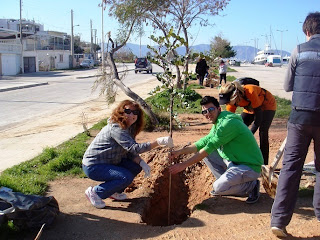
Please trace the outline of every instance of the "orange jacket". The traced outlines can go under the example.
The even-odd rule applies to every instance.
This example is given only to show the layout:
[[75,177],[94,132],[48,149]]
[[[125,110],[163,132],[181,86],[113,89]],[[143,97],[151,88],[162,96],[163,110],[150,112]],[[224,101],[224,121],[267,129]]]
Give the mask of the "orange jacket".
[[243,86],[245,93],[245,97],[242,98],[240,102],[236,105],[227,104],[226,106],[226,110],[231,112],[235,112],[237,107],[237,106],[245,108],[243,112],[245,112],[250,114],[254,114],[254,110],[252,109],[260,107],[262,111],[267,110],[271,110],[275,111],[276,109],[276,101],[273,95],[268,91],[258,86],[249,84]]

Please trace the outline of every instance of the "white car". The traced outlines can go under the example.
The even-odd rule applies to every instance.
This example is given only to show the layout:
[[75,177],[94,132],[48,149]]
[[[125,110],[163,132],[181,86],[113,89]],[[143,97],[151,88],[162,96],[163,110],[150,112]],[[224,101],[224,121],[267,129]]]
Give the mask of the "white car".
[[234,60],[229,60],[229,65],[233,66],[234,65],[236,64],[236,61]]
[[93,68],[94,66],[94,60],[90,59],[84,59],[80,64],[80,68]]

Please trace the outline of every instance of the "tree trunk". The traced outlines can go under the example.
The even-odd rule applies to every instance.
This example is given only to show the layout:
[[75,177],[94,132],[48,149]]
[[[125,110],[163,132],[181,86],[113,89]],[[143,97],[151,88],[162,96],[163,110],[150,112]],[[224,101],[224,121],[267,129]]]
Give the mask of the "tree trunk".
[[148,116],[149,116],[152,123],[152,124],[157,125],[159,124],[158,120],[154,113],[153,113],[151,109],[145,101],[138,95],[125,85],[123,83],[120,79],[113,79],[114,83],[129,97],[138,103],[140,103],[139,104]]
[[113,72],[113,77],[112,81],[129,97],[138,103],[149,117],[152,123],[152,124],[157,125],[159,124],[159,122],[156,116],[146,102],[138,95],[130,89],[130,88],[123,84],[124,83],[120,80],[116,65],[115,64],[113,57],[113,54],[110,52],[109,51],[107,60]]

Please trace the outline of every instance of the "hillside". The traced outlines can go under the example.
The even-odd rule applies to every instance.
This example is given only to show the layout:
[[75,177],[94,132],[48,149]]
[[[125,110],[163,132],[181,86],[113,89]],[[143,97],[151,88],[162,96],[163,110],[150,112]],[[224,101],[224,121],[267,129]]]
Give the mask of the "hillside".
[[[233,46],[233,48],[237,53],[236,57],[234,58],[240,61],[252,61],[257,52],[261,50],[251,46],[242,46],[238,45],[240,46]],[[198,45],[192,46],[191,49],[196,52],[204,52],[209,51],[211,45],[207,44],[200,44]],[[131,50],[134,55],[139,56],[140,54],[140,46],[139,44],[127,43],[126,48]],[[147,52],[151,52],[150,51],[147,47],[147,45],[141,45],[141,56],[146,56]],[[185,51],[184,47],[178,47],[177,52],[181,55],[185,55]],[[288,52],[283,50],[282,53],[283,56],[289,56],[292,54]],[[282,52],[279,50],[275,50],[276,54],[280,54]]]

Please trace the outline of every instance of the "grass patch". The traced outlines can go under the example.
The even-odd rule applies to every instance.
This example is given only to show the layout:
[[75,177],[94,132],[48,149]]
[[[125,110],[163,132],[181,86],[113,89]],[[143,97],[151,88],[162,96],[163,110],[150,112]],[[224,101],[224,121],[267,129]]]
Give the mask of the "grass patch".
[[[199,113],[201,112],[200,101],[203,97],[192,89],[193,88],[197,88],[196,84],[195,84],[191,87],[189,86],[184,92],[183,89],[176,89],[176,94],[174,98],[173,111],[179,113]],[[151,107],[153,111],[157,113],[162,112],[167,112],[169,111],[170,99],[170,92],[169,90],[165,90],[163,91],[158,93],[146,99],[146,101]],[[203,86],[199,86],[202,87],[203,89]]]
[[227,74],[227,82],[232,82],[237,79],[235,78],[237,77],[232,76],[228,76]]
[[281,98],[277,96],[275,96],[275,97],[277,104],[277,108],[275,116],[277,118],[288,118],[290,114],[291,110],[291,101],[284,98]]
[[5,186],[10,188],[17,192],[21,192],[25,194],[30,194],[43,195],[46,191],[48,186],[48,182],[58,177],[69,175],[82,175],[82,158],[85,151],[88,146],[87,141],[90,138],[84,133],[77,134],[77,136],[55,148],[45,148],[40,155],[30,160],[5,170],[0,176],[0,186]]

